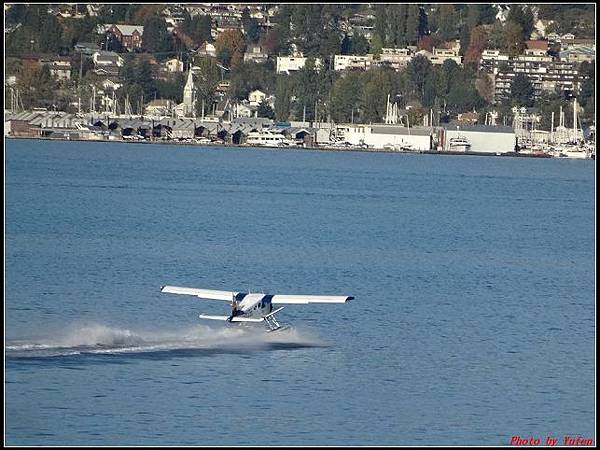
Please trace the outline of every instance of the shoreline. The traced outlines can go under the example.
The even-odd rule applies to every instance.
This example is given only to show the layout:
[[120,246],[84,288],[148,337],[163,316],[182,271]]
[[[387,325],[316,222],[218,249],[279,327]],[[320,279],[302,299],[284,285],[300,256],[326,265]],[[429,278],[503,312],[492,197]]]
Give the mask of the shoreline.
[[405,151],[398,151],[382,149],[352,147],[342,148],[305,146],[288,146],[284,147],[276,146],[250,146],[242,144],[218,143],[202,144],[187,142],[170,141],[128,140],[99,140],[37,137],[29,136],[6,136],[5,134],[4,139],[40,140],[47,141],[65,141],[78,142],[101,143],[119,143],[149,145],[153,144],[195,146],[201,147],[230,148],[250,148],[281,150],[286,150],[290,149],[297,150],[341,152],[389,153],[398,154],[419,154],[453,156],[472,156],[495,157],[519,157],[532,158],[555,159],[568,159],[566,158],[555,158],[548,154],[542,153],[500,152],[463,152],[447,151],[427,150]]

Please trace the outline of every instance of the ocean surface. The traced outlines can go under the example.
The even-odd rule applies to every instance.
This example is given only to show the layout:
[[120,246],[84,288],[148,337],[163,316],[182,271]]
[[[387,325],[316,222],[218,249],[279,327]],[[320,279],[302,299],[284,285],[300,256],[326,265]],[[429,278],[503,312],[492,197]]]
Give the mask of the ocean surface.
[[[575,160],[200,147],[196,146],[5,140],[5,445],[507,445],[513,436],[540,438],[574,436],[595,439],[595,161]],[[356,299],[344,305],[289,305],[277,317],[293,327],[288,332],[266,333],[263,328],[198,320],[198,314],[228,314],[227,303],[159,293],[163,284],[226,290],[294,294],[354,295]]]

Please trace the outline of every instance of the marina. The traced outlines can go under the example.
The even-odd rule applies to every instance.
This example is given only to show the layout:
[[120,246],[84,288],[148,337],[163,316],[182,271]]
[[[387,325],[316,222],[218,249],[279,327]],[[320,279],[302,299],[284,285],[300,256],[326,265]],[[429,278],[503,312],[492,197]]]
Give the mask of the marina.
[[451,125],[440,127],[405,127],[401,125],[335,124],[290,123],[279,124],[267,119],[235,119],[230,122],[206,120],[135,117],[86,116],[70,115],[65,113],[32,111],[15,114],[5,114],[5,138],[41,139],[79,141],[142,143],[146,144],[163,143],[209,146],[257,147],[314,149],[337,151],[367,151],[405,153],[448,154],[473,154],[483,156],[512,156],[516,153],[524,157],[552,157],[586,159],[595,159],[595,140],[573,142],[538,144],[532,143],[510,127],[472,126],[463,126],[458,129]]

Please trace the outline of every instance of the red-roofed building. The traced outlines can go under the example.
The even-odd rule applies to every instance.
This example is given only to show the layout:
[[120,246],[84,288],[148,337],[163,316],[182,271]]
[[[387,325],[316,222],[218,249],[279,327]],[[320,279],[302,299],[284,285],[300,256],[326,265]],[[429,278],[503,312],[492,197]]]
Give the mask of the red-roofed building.
[[548,40],[529,40],[525,42],[526,45],[525,54],[528,55],[542,56],[547,54],[548,50]]

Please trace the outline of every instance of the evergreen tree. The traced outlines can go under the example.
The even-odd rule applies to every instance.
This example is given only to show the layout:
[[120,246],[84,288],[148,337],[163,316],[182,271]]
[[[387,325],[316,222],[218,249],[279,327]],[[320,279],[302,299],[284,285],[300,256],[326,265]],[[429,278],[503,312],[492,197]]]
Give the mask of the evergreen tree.
[[167,52],[171,50],[171,39],[166,26],[166,22],[160,16],[151,16],[144,22],[143,45],[148,52],[154,53]]
[[259,104],[259,106],[257,110],[257,116],[271,119],[275,119],[275,113],[270,105],[264,100]]
[[257,20],[251,17],[247,7],[243,10],[241,19],[242,21],[242,25],[246,34],[248,42],[257,43],[260,37],[260,33]]
[[511,5],[509,13],[506,21],[517,23],[520,27],[522,33],[521,40],[528,40],[534,28],[534,16],[531,8],[526,5]]
[[446,41],[457,37],[458,33],[457,34],[458,15],[453,4],[443,4],[438,6],[436,13],[436,21],[438,28],[438,32],[442,39]]
[[519,73],[514,78],[511,87],[511,92],[510,96],[511,102],[513,106],[524,106],[528,107],[533,106],[534,94],[534,90],[533,86],[525,74]]
[[345,35],[341,43],[341,54],[343,55],[347,55],[352,54],[352,39],[347,35]]
[[407,13],[406,22],[406,36],[407,42],[411,45],[416,45],[417,42],[420,36],[419,34],[420,28],[420,7],[416,4],[409,4]]
[[375,33],[372,37],[370,47],[371,53],[373,53],[376,60],[378,58],[382,51],[383,45],[382,39],[379,34]]
[[211,17],[207,15],[198,15],[191,17],[188,13],[181,25],[182,29],[187,36],[192,39],[196,46],[199,46],[205,42],[212,42],[212,37],[211,32],[212,24]]
[[[378,35],[383,45],[381,46],[386,45],[387,41],[388,26],[387,15],[388,14],[387,9],[390,5],[378,4],[375,7],[375,17],[374,34]],[[396,28],[400,26],[400,24],[396,24]]]
[[331,97],[332,105],[332,119],[338,123],[347,123],[353,120],[358,122],[359,116],[358,111],[361,105],[363,80],[364,76],[362,72],[350,72],[337,79],[333,85]]
[[367,39],[361,33],[356,33],[351,40],[351,46],[352,54],[357,55],[367,55],[369,48],[369,44]]
[[286,75],[280,75],[277,79],[275,107],[275,116],[278,121],[285,121],[289,120],[291,109],[292,82],[290,77]]

